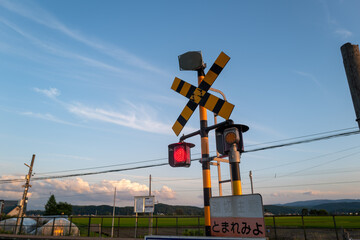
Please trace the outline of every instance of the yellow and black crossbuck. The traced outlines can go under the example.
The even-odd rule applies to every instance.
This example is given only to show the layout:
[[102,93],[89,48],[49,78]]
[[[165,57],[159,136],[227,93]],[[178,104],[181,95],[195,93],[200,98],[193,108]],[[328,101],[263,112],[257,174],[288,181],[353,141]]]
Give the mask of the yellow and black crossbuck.
[[175,123],[172,128],[176,135],[178,136],[189,119],[197,107],[199,105],[228,120],[234,107],[234,105],[215,96],[207,92],[218,76],[227,63],[231,58],[224,53],[222,51],[210,69],[207,73],[204,78],[200,83],[198,87],[196,87],[176,77],[175,78],[173,83],[171,89],[190,99]]

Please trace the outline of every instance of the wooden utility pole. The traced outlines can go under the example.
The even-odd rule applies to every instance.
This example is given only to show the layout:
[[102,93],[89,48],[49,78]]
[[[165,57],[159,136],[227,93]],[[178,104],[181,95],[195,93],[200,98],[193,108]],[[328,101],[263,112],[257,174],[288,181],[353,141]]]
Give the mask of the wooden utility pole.
[[112,222],[111,237],[112,238],[113,238],[114,232],[114,222],[115,212],[116,196],[116,186],[114,192],[113,207],[113,211]]
[[358,123],[360,129],[360,58],[359,45],[353,45],[350,43],[346,43],[341,47],[341,51],[344,65],[350,90],[355,111],[356,115],[356,120]]
[[24,186],[23,184],[24,190],[23,196],[22,198],[19,205],[19,214],[17,219],[16,228],[16,232],[14,233],[18,234],[20,233],[20,229],[23,215],[24,215],[24,211],[26,206],[27,200],[27,195],[28,191],[31,186],[30,183],[30,179],[32,175],[32,172],[35,158],[35,154],[33,154],[30,166],[25,163],[24,163],[28,168],[29,166],[29,171],[27,175],[26,176],[26,181]]
[[[153,219],[153,212],[150,212],[149,215],[150,215],[149,220],[149,235],[152,235],[152,231]],[[152,182],[151,173],[149,176],[149,197],[151,196],[152,192],[151,188]]]
[[250,171],[249,174],[251,186],[251,194],[255,193],[253,191],[253,182],[252,175],[252,171]]

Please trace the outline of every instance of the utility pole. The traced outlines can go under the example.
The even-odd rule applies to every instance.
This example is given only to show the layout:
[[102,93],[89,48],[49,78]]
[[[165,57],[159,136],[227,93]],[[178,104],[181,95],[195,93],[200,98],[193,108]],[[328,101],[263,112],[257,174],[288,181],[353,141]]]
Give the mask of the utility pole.
[[251,192],[253,195],[253,182],[252,175],[252,171],[250,170],[249,174],[251,185]]
[[[149,215],[150,215],[149,222],[149,235],[152,235],[152,231],[153,217],[153,212],[150,212]],[[151,195],[151,179],[152,181],[151,177],[151,173],[149,176],[149,198]]]
[[111,238],[113,238],[114,228],[114,223],[115,209],[116,195],[116,186],[114,192],[113,208],[113,212],[112,223]]
[[353,45],[350,43],[346,43],[341,47],[341,51],[343,59],[344,66],[346,73],[349,86],[356,115],[356,120],[358,123],[360,129],[360,60],[359,45]]
[[25,163],[24,163],[29,169],[28,173],[25,178],[26,178],[26,181],[24,186],[23,184],[24,189],[23,196],[20,202],[19,207],[19,214],[17,220],[15,233],[18,234],[19,234],[21,229],[20,229],[22,221],[26,206],[27,200],[27,195],[28,191],[31,186],[30,183],[30,179],[32,175],[32,172],[35,158],[35,154],[33,154],[30,166]]

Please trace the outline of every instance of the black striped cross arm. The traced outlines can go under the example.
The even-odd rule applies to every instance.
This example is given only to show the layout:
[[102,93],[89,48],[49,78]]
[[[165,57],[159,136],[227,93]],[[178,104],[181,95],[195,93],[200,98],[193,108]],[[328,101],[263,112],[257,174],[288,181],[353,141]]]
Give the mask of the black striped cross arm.
[[172,128],[176,135],[178,136],[198,105],[202,106],[211,111],[226,119],[229,118],[234,107],[234,105],[215,96],[207,92],[229,60],[230,58],[225,53],[221,52],[217,59],[203,79],[199,85],[199,87],[196,87],[178,78],[175,78],[173,83],[171,89],[190,99],[175,123]]

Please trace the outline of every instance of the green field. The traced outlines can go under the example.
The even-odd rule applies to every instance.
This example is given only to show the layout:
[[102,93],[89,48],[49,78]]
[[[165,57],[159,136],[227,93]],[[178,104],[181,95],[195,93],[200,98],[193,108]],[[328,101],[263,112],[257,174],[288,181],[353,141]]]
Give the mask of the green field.
[[[308,228],[334,228],[334,221],[332,216],[304,216],[304,226]],[[360,216],[335,216],[336,226],[338,228],[360,228]],[[277,227],[302,227],[302,221],[301,216],[282,216],[280,217],[275,217],[275,223]],[[273,226],[273,217],[265,217],[265,226]]]
[[[154,217],[153,224],[154,227],[177,227],[195,226],[204,226],[204,218],[190,217]],[[334,228],[333,216],[304,216],[304,225],[308,228]],[[338,228],[360,228],[360,216],[335,216],[336,226]],[[302,227],[302,221],[301,216],[280,216],[275,218],[275,223],[277,227]],[[127,227],[135,227],[135,217],[115,217],[114,226]],[[112,218],[110,217],[92,217],[90,224],[100,224],[104,227],[111,227],[112,223]],[[89,217],[73,217],[72,220],[75,224],[81,227],[89,226]],[[149,220],[145,217],[138,217],[138,227],[149,227]],[[265,217],[265,226],[273,226],[273,217]]]
[[[204,226],[204,217],[197,218],[191,217],[178,217],[180,218],[172,217],[159,217],[153,219],[153,226],[164,227],[173,227],[180,226],[178,227],[189,226],[199,226],[197,225]],[[114,226],[127,227],[135,227],[135,223],[136,217],[116,217],[114,220]],[[112,227],[112,217],[101,218],[97,217],[92,217],[90,224],[100,224],[104,227]],[[72,222],[79,226],[88,226],[89,222],[89,217],[76,217],[72,218]],[[149,219],[141,217],[142,218],[138,218],[138,227],[149,227]]]

